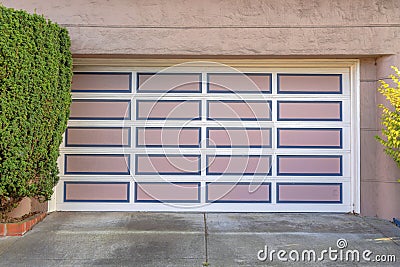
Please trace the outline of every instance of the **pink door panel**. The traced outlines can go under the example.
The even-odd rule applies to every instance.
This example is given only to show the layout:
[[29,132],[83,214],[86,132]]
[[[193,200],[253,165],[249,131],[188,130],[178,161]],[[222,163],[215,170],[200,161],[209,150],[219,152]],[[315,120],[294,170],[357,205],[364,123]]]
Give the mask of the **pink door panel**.
[[336,93],[338,94],[342,92],[342,74],[278,74],[278,92],[281,93]]
[[264,155],[263,156],[253,155],[246,156],[230,155],[217,155],[215,156],[207,156],[207,174],[214,175],[230,174],[239,175],[270,175],[271,157]]
[[173,175],[196,174],[200,174],[200,155],[154,155],[148,154],[150,155],[136,155],[136,174],[141,175],[154,175],[163,174],[167,175],[169,174]]
[[309,202],[322,203],[342,203],[342,185],[338,183],[334,184],[312,183],[277,183],[278,196],[277,203],[305,203]]
[[68,127],[66,133],[66,146],[68,147],[72,146],[73,147],[79,146],[80,147],[87,146],[91,147],[96,146],[113,147],[111,146],[120,147],[125,147],[130,146],[130,128],[104,127]]
[[207,128],[207,146],[210,147],[271,147],[271,129],[267,128],[224,128]]
[[65,157],[65,174],[129,174],[129,155],[106,155],[104,154],[100,155],[94,154],[88,155],[70,154],[66,154]]
[[170,93],[201,92],[201,74],[177,73],[139,73],[137,77],[138,77],[138,92],[143,93],[163,93],[161,92]]
[[72,81],[71,92],[90,92],[97,93],[95,92],[104,93],[127,93],[131,92],[131,73],[82,73],[78,72],[73,74]]
[[129,182],[64,182],[64,201],[69,202],[129,202]]
[[141,183],[136,183],[135,198],[135,202],[196,202],[200,202],[200,183],[192,182],[185,183],[183,182],[171,183],[143,182]]
[[315,128],[300,129],[292,128],[278,128],[278,147],[283,148],[342,148],[342,129],[337,128],[333,129],[325,128],[327,129]]
[[271,120],[271,101],[242,101],[238,100],[224,101],[208,101],[208,109],[207,120],[238,120],[261,121],[267,121]]
[[248,74],[230,73],[226,74],[220,73],[214,73],[212,74],[208,74],[208,92],[213,93],[271,93],[271,74],[254,74],[246,73]]
[[138,100],[137,103],[137,119],[142,120],[165,120],[169,119],[174,120],[199,120],[201,115],[201,102],[196,100],[197,101],[190,101],[168,100],[151,101],[143,100]]
[[308,156],[305,155],[293,156],[292,155],[288,156],[277,156],[278,171],[278,175],[295,176],[342,176],[342,157],[340,156],[321,155],[321,156],[314,155]]
[[278,120],[297,121],[342,121],[342,103],[339,101],[278,101]]
[[74,100],[71,105],[70,112],[70,119],[91,120],[119,120],[130,119],[130,100]]
[[264,183],[251,185],[248,183],[217,183],[207,183],[206,188],[207,195],[206,196],[207,202],[218,202],[225,203],[233,202],[242,203],[251,202],[258,203],[270,203],[270,183]]
[[151,127],[145,128],[137,128],[137,146],[140,147],[199,147],[200,143],[200,128],[177,128],[167,127],[163,128]]

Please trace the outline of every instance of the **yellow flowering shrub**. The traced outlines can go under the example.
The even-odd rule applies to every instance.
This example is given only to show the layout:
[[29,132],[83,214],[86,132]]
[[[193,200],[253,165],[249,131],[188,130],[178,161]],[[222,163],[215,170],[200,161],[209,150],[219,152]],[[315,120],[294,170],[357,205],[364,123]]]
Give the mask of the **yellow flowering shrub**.
[[400,72],[398,68],[392,66],[392,68],[396,73],[389,76],[393,82],[395,86],[391,86],[386,82],[382,80],[380,82],[381,84],[378,90],[390,103],[390,106],[386,106],[382,104],[378,106],[382,109],[381,122],[383,127],[382,130],[382,137],[376,136],[377,140],[384,146],[384,150],[386,154],[393,158],[396,163],[400,168],[400,80]]

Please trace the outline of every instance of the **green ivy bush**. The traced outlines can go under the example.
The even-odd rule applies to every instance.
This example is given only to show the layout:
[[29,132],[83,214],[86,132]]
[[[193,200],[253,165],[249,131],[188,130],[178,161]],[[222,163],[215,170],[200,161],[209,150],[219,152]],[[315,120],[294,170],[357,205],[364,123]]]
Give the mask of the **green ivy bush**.
[[71,100],[70,90],[72,74],[72,59],[70,51],[70,40],[67,30],[41,16],[0,6],[0,216],[4,219],[11,210],[25,197],[33,197],[43,201],[50,199],[53,192],[53,187],[58,183],[58,172],[57,160],[59,156],[59,146],[62,141],[62,135],[66,128]]

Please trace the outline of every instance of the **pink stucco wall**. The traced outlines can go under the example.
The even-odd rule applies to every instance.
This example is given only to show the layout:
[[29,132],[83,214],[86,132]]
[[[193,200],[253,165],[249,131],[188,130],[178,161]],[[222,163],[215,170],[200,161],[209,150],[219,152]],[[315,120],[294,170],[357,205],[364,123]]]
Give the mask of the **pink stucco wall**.
[[361,214],[368,216],[375,216],[388,219],[395,217],[400,217],[400,183],[396,182],[400,175],[400,171],[392,159],[387,156],[383,151],[383,147],[375,140],[374,136],[380,134],[381,127],[379,118],[380,116],[380,111],[376,106],[381,103],[386,103],[383,98],[376,90],[379,85],[378,79],[384,79],[389,82],[388,75],[392,73],[390,65],[400,66],[400,57],[396,55],[361,60],[361,102],[361,167]]
[[4,5],[42,14],[68,28],[72,39],[72,51],[75,57],[89,56],[96,57],[180,57],[195,58],[207,56],[253,58],[283,57],[310,58],[331,58],[348,57],[361,59],[361,209],[363,215],[376,216],[384,218],[400,217],[400,183],[395,182],[400,176],[400,172],[391,159],[384,154],[382,148],[373,137],[379,133],[380,125],[377,104],[383,102],[382,97],[376,92],[377,80],[386,78],[390,71],[390,65],[400,66],[400,17],[398,13],[400,6],[400,1],[394,0],[335,0],[323,0],[315,1],[301,0],[239,1],[223,0],[219,1],[209,0],[200,1],[192,0],[143,0],[137,1],[117,0],[103,1],[99,0],[87,1],[82,0],[26,1],[2,0]]
[[46,1],[34,0],[26,1],[4,0],[3,4],[10,7],[23,8],[31,12],[42,14],[68,28],[72,39],[72,50],[74,54],[165,55],[260,55],[264,56],[275,55],[358,55],[397,54],[400,50],[396,42],[390,42],[394,38],[399,38],[399,29],[400,17],[398,13],[400,2],[396,0],[335,0],[320,0],[316,1],[304,0],[255,0],[251,1],[213,0],[173,0],[169,1],[157,0],[141,0],[137,1],[119,0],[94,0],[90,1],[80,0],[58,0]]

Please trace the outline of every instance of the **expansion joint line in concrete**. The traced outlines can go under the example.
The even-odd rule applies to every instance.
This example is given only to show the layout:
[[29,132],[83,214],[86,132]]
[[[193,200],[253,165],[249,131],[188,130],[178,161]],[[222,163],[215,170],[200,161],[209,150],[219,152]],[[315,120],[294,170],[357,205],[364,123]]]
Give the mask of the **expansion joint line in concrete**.
[[203,213],[204,229],[204,236],[205,252],[205,263],[204,261],[203,266],[207,266],[209,265],[208,260],[208,234],[207,217],[205,212]]

